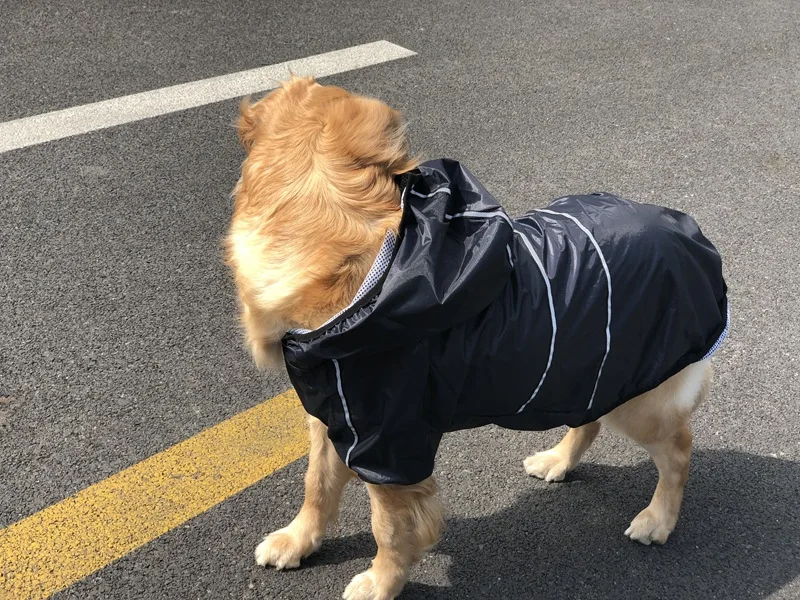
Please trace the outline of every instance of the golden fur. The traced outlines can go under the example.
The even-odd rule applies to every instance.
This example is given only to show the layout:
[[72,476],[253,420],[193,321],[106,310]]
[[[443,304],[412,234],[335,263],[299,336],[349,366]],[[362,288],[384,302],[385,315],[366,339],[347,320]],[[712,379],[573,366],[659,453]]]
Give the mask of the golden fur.
[[[234,272],[246,341],[258,365],[265,367],[282,365],[280,339],[290,327],[316,328],[349,304],[373,262],[388,229],[397,232],[400,222],[400,197],[393,176],[414,168],[418,162],[410,155],[400,114],[380,101],[353,95],[339,88],[318,85],[312,78],[292,78],[259,102],[242,102],[237,134],[247,153],[235,191],[235,209],[227,240],[227,261]],[[657,388],[630,401],[596,422],[568,431],[563,440],[553,448],[525,459],[524,468],[530,475],[558,482],[574,467],[596,437],[603,423],[645,447],[658,467],[659,479],[652,501],[632,522],[625,535],[646,544],[664,543],[675,526],[688,473],[692,441],[687,421],[709,387],[711,370],[707,360],[687,368]],[[379,549],[370,569],[354,578],[343,593],[346,600],[388,600],[400,594],[413,564],[437,541],[444,523],[433,477],[413,486],[367,485],[372,508],[372,528]],[[290,525],[267,536],[255,551],[258,564],[294,568],[321,545],[327,525],[336,517],[343,487],[354,476],[337,455],[320,420],[309,418],[311,444],[303,507]]]

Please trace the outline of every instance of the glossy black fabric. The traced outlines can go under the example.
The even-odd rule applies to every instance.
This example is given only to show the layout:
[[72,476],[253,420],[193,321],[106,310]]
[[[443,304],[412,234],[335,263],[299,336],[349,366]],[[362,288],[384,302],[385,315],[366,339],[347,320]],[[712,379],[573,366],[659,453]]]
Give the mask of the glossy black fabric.
[[442,433],[492,423],[512,429],[537,430],[592,422],[627,400],[653,388],[688,365],[704,358],[727,332],[727,301],[719,254],[691,218],[680,212],[600,194],[559,198],[542,211],[534,211],[513,222],[475,178],[457,162],[439,159],[398,180],[403,189],[404,217],[393,260],[383,279],[358,303],[322,329],[304,334],[287,334],[283,341],[286,367],[306,410],[328,425],[329,436],[341,458],[367,482],[411,484],[430,476]]

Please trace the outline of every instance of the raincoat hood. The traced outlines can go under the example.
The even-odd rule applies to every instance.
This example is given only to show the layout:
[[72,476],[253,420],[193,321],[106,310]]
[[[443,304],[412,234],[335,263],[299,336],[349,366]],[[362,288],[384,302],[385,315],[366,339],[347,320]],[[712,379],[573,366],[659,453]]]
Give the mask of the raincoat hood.
[[[296,333],[287,340],[293,361],[341,358],[360,353],[372,353],[421,340],[475,316],[499,296],[506,285],[511,268],[509,254],[513,231],[510,220],[494,199],[468,171],[455,161],[443,160],[423,165],[419,171],[397,178],[402,190],[403,213],[400,236],[392,247],[391,267],[377,279],[361,300],[332,321],[312,332]],[[473,214],[498,216],[490,219],[477,218],[465,229],[462,217]],[[295,340],[302,344],[302,355],[296,352]]]

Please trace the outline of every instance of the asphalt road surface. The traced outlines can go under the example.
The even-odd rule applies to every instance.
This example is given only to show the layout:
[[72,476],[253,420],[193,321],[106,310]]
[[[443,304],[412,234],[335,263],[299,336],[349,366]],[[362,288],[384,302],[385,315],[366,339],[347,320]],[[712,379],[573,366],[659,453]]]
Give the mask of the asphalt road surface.
[[[445,537],[412,573],[406,599],[799,599],[800,593],[800,202],[800,9],[795,0],[758,0],[427,2],[278,2],[194,0],[126,3],[103,0],[25,1],[0,4],[0,122],[22,118],[386,39],[418,54],[324,78],[324,82],[379,97],[407,114],[413,147],[427,158],[445,156],[462,160],[515,216],[562,194],[603,190],[680,209],[694,215],[723,254],[732,310],[732,334],[717,356],[714,391],[694,418],[696,451],[679,526],[665,547],[643,547],[627,540],[622,533],[653,492],[657,473],[644,451],[605,432],[564,484],[547,484],[524,476],[522,458],[557,441],[561,432],[523,433],[490,428],[453,434],[443,442],[436,470],[448,514]],[[0,528],[10,525],[289,388],[285,376],[257,374],[241,345],[231,284],[219,247],[232,209],[229,195],[243,156],[233,128],[237,98],[0,153]],[[375,546],[370,534],[366,493],[362,486],[349,486],[337,529],[301,570],[281,573],[256,567],[252,551],[264,533],[287,524],[301,504],[303,458],[55,595],[60,599],[337,599],[352,576],[368,567]]]

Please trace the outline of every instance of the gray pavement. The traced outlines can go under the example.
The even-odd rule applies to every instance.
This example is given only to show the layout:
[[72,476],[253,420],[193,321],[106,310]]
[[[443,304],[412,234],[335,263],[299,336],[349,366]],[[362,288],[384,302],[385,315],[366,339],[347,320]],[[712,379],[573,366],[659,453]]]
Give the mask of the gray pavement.
[[[548,485],[525,477],[520,460],[556,440],[560,432],[533,434],[487,428],[446,437],[437,468],[449,517],[444,539],[414,572],[404,598],[673,599],[800,599],[800,300],[800,242],[795,230],[800,219],[800,12],[794,0],[715,0],[480,3],[388,3],[160,2],[135,5],[95,0],[53,2],[4,3],[0,20],[0,120],[7,120],[385,39],[419,53],[414,57],[328,78],[324,81],[380,97],[408,115],[413,146],[426,157],[448,156],[462,160],[515,215],[557,196],[601,189],[693,213],[724,256],[733,314],[733,334],[718,356],[715,388],[695,419],[696,454],[681,521],[667,547],[646,549],[628,541],[621,533],[652,492],[656,475],[644,452],[606,432],[564,485]],[[228,196],[242,158],[232,127],[237,101],[227,101],[0,155],[0,395],[13,399],[0,405],[0,527],[22,518],[287,388],[286,378],[255,373],[240,345],[232,290],[218,246],[232,210]],[[337,531],[305,568],[287,574],[256,568],[251,552],[263,533],[287,523],[301,503],[303,459],[58,595],[73,599],[336,598],[374,552],[364,489],[350,487]]]

